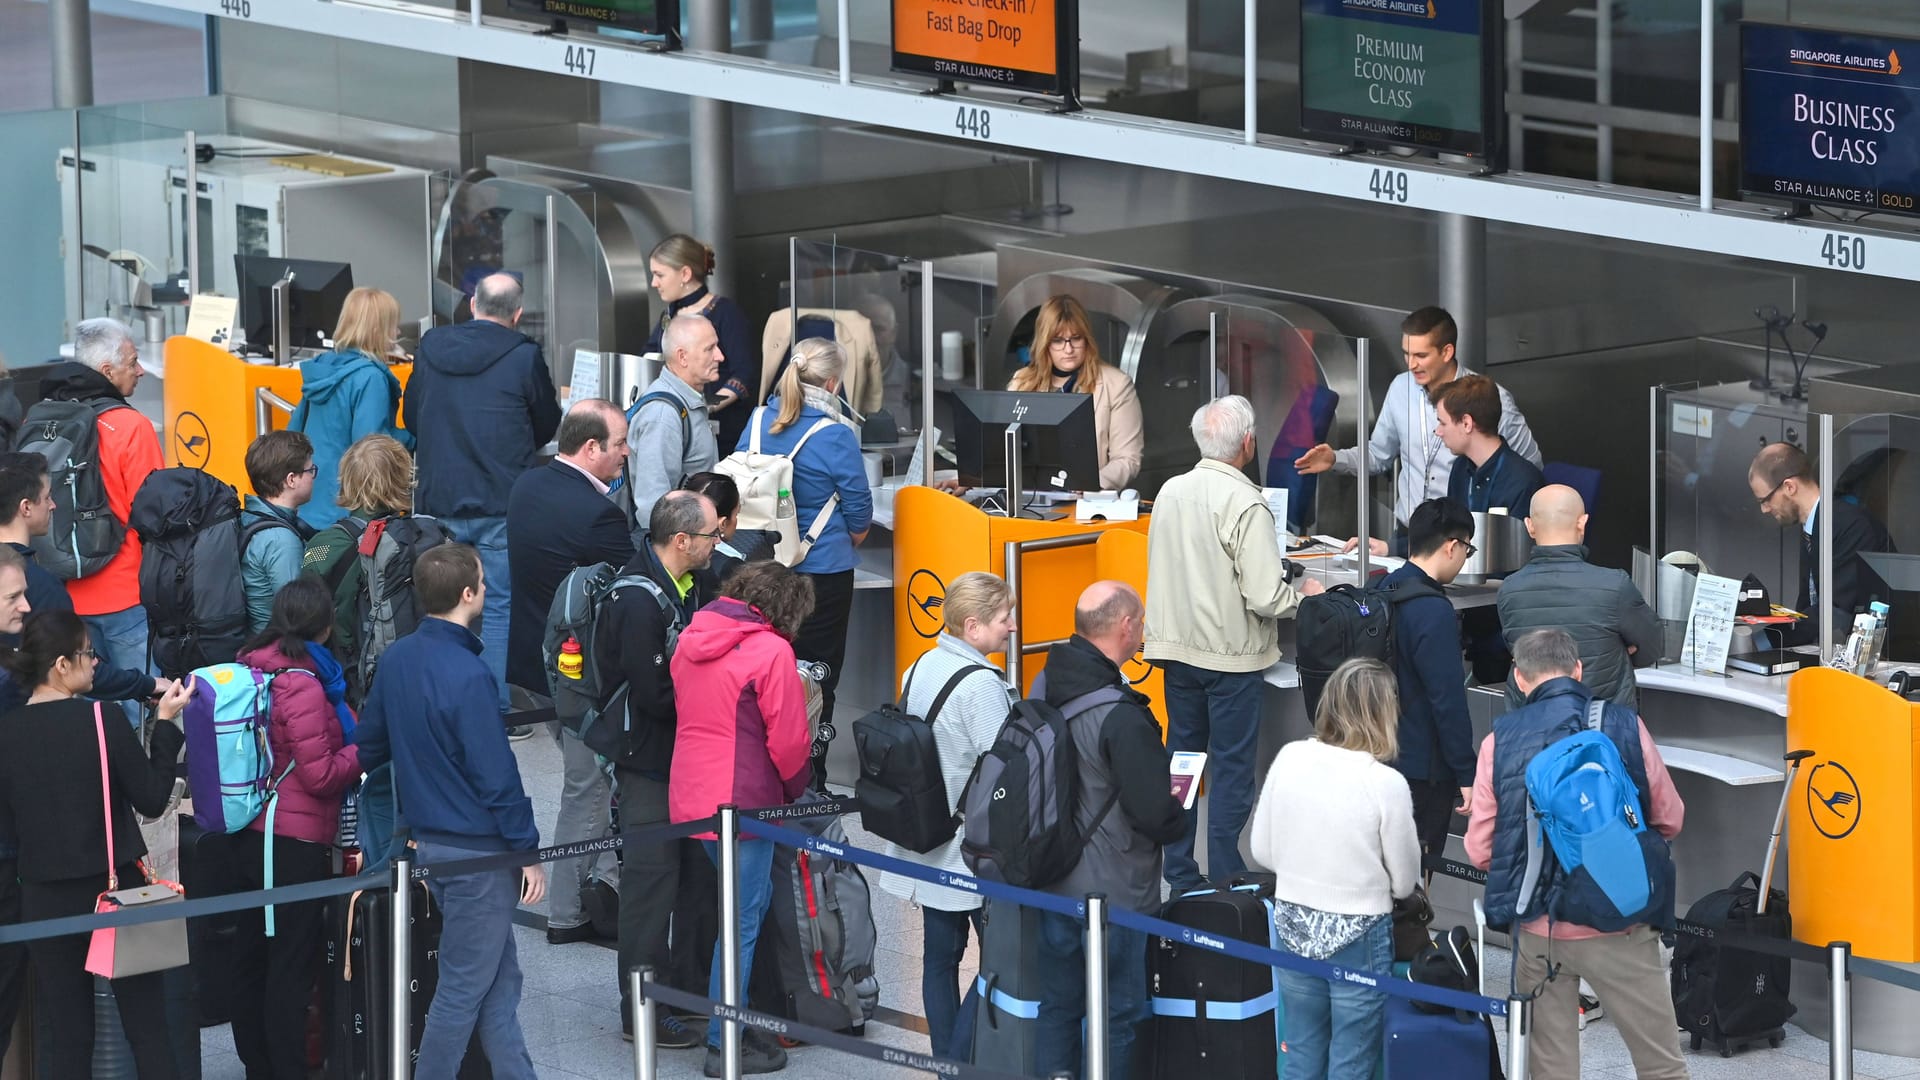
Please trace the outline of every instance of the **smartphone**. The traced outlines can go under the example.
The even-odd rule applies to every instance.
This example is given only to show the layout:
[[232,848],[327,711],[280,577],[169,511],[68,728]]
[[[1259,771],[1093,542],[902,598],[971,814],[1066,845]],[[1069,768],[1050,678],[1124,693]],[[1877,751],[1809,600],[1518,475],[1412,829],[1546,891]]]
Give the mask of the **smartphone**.
[[1192,810],[1199,793],[1207,756],[1205,752],[1179,751],[1171,754],[1170,769],[1171,793],[1181,802],[1183,809]]

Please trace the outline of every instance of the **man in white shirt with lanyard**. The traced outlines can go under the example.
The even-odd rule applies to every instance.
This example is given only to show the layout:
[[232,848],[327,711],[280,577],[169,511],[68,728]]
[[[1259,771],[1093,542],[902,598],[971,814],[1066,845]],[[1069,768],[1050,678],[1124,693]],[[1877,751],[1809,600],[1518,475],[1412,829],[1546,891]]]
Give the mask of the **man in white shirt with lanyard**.
[[[1394,497],[1395,535],[1402,536],[1413,509],[1427,500],[1446,496],[1455,455],[1446,449],[1436,431],[1437,415],[1428,395],[1431,388],[1471,373],[1456,358],[1457,325],[1449,312],[1433,305],[1412,312],[1401,324],[1402,348],[1408,370],[1397,375],[1389,388],[1365,450],[1371,474],[1387,473],[1397,456],[1400,466]],[[1501,419],[1498,430],[1512,449],[1539,467],[1542,457],[1523,415],[1506,389],[1500,386]],[[1335,449],[1324,443],[1310,449],[1293,463],[1302,475],[1333,471],[1357,475],[1364,448]],[[1386,554],[1387,544],[1375,538],[1371,546],[1376,554]]]

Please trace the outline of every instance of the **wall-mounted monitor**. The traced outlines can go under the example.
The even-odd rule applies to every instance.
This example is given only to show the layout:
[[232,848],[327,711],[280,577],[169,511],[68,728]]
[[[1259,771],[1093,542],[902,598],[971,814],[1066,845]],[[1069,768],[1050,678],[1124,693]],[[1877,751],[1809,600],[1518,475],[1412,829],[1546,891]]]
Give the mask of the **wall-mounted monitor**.
[[680,20],[680,0],[507,0],[511,9],[540,15],[553,20],[576,24],[613,27],[650,35],[665,35],[677,37]]
[[1308,136],[1361,146],[1398,147],[1484,158],[1492,169],[1503,168],[1504,107],[1502,102],[1504,25],[1498,0],[1301,0],[1301,128]]
[[1867,211],[1914,214],[1920,194],[1920,73],[1909,65],[1920,58],[1920,40],[1747,22],[1741,26],[1741,104],[1739,125],[1742,193],[1797,202],[1831,204]]
[[932,76],[944,81],[1000,87],[1060,97],[1077,104],[1079,63],[1078,0],[997,0],[987,3],[959,3],[954,0],[892,0],[892,71]]

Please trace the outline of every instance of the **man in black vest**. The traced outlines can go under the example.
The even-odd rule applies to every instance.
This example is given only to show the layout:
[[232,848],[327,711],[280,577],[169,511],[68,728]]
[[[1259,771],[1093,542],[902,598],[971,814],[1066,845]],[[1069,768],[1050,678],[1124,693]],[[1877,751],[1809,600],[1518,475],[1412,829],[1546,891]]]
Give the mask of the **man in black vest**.
[[[1760,450],[1749,469],[1749,485],[1762,513],[1784,526],[1799,526],[1798,537],[1801,554],[1796,609],[1809,617],[1787,631],[1786,644],[1810,644],[1818,634],[1819,514],[1827,507],[1806,452],[1789,443],[1773,443]],[[1841,498],[1833,500],[1833,588],[1829,602],[1835,611],[1836,637],[1843,638],[1852,615],[1863,610],[1882,584],[1860,557],[1860,552],[1889,552],[1894,550],[1886,529],[1861,506]]]

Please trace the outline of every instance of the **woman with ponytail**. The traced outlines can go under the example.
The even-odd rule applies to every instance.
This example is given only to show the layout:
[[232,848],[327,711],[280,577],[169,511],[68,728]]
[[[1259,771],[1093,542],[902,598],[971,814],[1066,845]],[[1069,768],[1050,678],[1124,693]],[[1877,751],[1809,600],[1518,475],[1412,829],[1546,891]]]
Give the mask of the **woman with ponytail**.
[[[155,817],[166,811],[175,785],[174,767],[185,738],[177,722],[191,692],[183,685],[172,685],[158,703],[147,746],[118,706],[105,710],[83,696],[91,692],[98,658],[82,619],[70,611],[52,610],[27,617],[17,649],[0,649],[0,663],[19,685],[33,687],[26,703],[0,719],[0,814],[10,821],[19,846],[20,922],[94,914],[97,898],[108,889],[110,812],[112,856],[118,889],[146,884],[139,860],[147,853],[134,813]],[[35,975],[36,1009],[45,1011],[51,1031],[51,1075],[59,1080],[91,1077],[94,1035],[93,977],[85,968],[91,935],[85,933],[28,942]],[[171,1080],[176,1074],[160,972],[113,980],[114,995],[140,1080]]]
[[740,400],[751,396],[746,379],[757,378],[757,346],[744,312],[733,300],[710,293],[707,282],[715,267],[715,254],[709,246],[686,234],[672,234],[656,245],[649,257],[651,283],[664,305],[647,345],[647,352],[660,353],[665,326],[677,315],[687,311],[705,316],[714,326],[723,358],[717,379],[703,388],[710,402],[709,413],[717,422],[718,455],[723,458],[732,452],[747,423],[753,402]]
[[[828,515],[817,541],[794,569],[812,579],[815,605],[792,642],[798,659],[825,663],[830,671],[820,685],[823,698],[823,725],[832,720],[835,692],[844,660],[856,560],[855,546],[863,541],[872,521],[872,500],[860,451],[860,436],[837,394],[847,357],[838,343],[814,337],[799,341],[768,405],[753,412],[752,428],[758,431],[760,452],[789,455],[793,461],[793,493],[798,527],[804,539],[823,510]],[[815,787],[825,786],[825,745],[818,743],[814,755]]]

